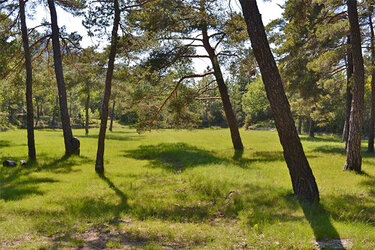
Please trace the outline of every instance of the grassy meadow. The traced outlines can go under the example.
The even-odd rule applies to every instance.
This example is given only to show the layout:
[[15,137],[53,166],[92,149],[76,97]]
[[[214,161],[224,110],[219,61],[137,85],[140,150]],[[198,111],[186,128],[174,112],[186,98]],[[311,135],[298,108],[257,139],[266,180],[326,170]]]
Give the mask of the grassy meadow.
[[[301,203],[292,196],[291,182],[276,131],[240,131],[246,150],[242,153],[232,150],[229,129],[160,130],[139,134],[133,129],[117,126],[113,132],[107,132],[105,155],[105,176],[96,175],[94,169],[98,129],[92,129],[87,137],[82,130],[74,130],[74,134],[81,140],[81,155],[63,159],[64,150],[62,130],[37,130],[35,135],[38,163],[31,166],[0,167],[0,248],[33,249],[68,248],[108,248],[173,249],[178,248],[201,249],[317,249],[316,239],[322,248],[331,239],[346,239],[354,249],[375,249],[375,162],[374,155],[363,153],[363,174],[359,175],[352,172],[342,171],[345,161],[344,145],[339,138],[331,136],[319,136],[313,139],[303,136],[301,140],[320,189],[321,203],[311,208]],[[0,158],[19,160],[27,158],[26,130],[13,130],[0,133]],[[366,142],[362,141],[364,152]]]

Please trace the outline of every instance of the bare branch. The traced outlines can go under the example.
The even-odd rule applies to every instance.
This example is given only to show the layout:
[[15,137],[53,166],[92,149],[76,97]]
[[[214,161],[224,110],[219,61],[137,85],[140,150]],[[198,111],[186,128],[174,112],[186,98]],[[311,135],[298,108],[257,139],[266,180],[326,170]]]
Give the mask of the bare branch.
[[209,58],[209,56],[207,55],[184,55],[181,57],[192,58]]
[[219,45],[223,40],[225,38],[226,34],[223,34],[219,39],[215,46],[214,45],[214,50],[216,50]]
[[195,100],[199,100],[203,101],[208,100],[217,100],[222,98],[220,97],[196,97]]
[[214,72],[212,71],[201,74],[195,74],[183,76],[183,77],[179,79],[179,80],[176,84],[174,88],[158,109],[154,116],[153,117],[150,123],[150,127],[151,127],[153,123],[156,119],[159,114],[167,102],[173,95],[177,90],[180,84],[186,79],[197,78],[201,77],[205,77],[205,76],[214,74]]

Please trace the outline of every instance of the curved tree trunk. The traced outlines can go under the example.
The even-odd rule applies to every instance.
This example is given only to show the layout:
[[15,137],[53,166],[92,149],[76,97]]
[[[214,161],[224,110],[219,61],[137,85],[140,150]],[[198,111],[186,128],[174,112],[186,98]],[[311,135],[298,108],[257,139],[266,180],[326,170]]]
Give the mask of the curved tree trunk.
[[59,30],[57,22],[57,16],[55,7],[54,0],[48,0],[49,7],[51,16],[52,38],[52,42],[54,58],[54,64],[57,83],[59,100],[63,133],[64,136],[65,150],[66,155],[75,154],[79,154],[79,140],[73,137],[72,131],[70,123],[70,118],[68,113],[67,98],[66,90],[63,73],[62,61],[60,48],[59,37]]
[[28,149],[28,157],[29,161],[36,161],[36,155],[34,135],[34,116],[33,112],[32,91],[32,71],[31,56],[29,46],[27,27],[26,23],[25,10],[25,0],[19,0],[20,15],[21,21],[21,26],[22,36],[24,51],[26,70],[26,94],[27,116],[27,127]]
[[319,201],[319,191],[314,176],[304,153],[303,148],[298,135],[287,98],[284,91],[283,83],[269,45],[265,31],[258,8],[257,4],[255,0],[240,0],[254,54],[259,66],[266,92],[273,114],[280,141],[284,151],[284,155],[290,174],[294,192],[298,197],[309,202],[314,202]]
[[111,117],[109,130],[112,131],[113,127],[113,122],[114,118],[115,106],[116,102],[114,99],[111,113]]
[[353,60],[352,56],[351,47],[350,36],[348,36],[347,42],[348,46],[347,55],[347,79],[346,100],[346,105],[345,122],[344,126],[342,139],[345,143],[345,148],[347,148],[347,143],[349,132],[349,124],[351,107],[352,97],[352,86],[353,66]]
[[364,102],[364,70],[363,59],[361,49],[361,41],[360,30],[358,21],[357,4],[357,0],[348,0],[347,2],[350,27],[352,50],[354,74],[353,92],[353,96],[350,116],[349,125],[349,132],[347,148],[347,159],[344,168],[346,170],[353,170],[357,172],[361,171],[362,158],[361,155],[361,135],[363,114]]
[[371,35],[371,87],[371,113],[369,130],[368,139],[368,152],[374,152],[374,136],[375,116],[375,65],[375,50],[374,31],[373,27],[372,18],[373,7],[369,5],[368,13],[369,23]]
[[230,100],[227,87],[224,80],[220,67],[217,56],[214,50],[211,46],[209,42],[209,37],[207,31],[207,27],[204,23],[202,26],[203,43],[204,47],[208,54],[212,64],[214,71],[215,78],[218,85],[219,90],[228,125],[230,129],[231,137],[234,149],[238,150],[242,150],[244,149],[240,134],[239,132],[238,125],[232,106]]
[[100,174],[104,174],[104,146],[106,130],[108,118],[108,107],[111,93],[111,89],[112,79],[114,67],[114,63],[116,55],[118,35],[118,28],[120,20],[120,12],[118,0],[114,0],[114,6],[115,14],[112,32],[111,40],[111,44],[107,70],[106,77],[104,95],[102,103],[101,116],[101,122],[98,143],[97,155],[96,160],[95,171]]

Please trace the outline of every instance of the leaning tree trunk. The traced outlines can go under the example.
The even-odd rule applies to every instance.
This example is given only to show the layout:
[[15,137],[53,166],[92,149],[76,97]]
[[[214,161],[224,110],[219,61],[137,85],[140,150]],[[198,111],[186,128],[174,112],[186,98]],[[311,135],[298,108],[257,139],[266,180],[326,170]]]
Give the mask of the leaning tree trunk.
[[118,38],[118,28],[120,20],[120,12],[118,0],[114,0],[114,8],[115,14],[112,32],[111,40],[111,44],[107,70],[106,77],[104,95],[102,103],[101,120],[100,130],[99,134],[97,154],[96,161],[95,169],[97,173],[102,174],[104,173],[104,147],[106,130],[108,117],[108,108],[111,92],[112,79],[116,54]]
[[73,137],[72,131],[70,123],[70,118],[68,113],[67,98],[66,90],[63,73],[62,61],[60,48],[59,37],[59,30],[57,22],[57,16],[55,7],[54,0],[48,0],[49,7],[51,16],[52,38],[52,42],[54,58],[54,64],[58,90],[59,102],[64,139],[65,147],[65,151],[66,155],[75,154],[79,154],[80,148],[80,144],[78,139]]
[[267,97],[270,103],[279,137],[281,143],[284,151],[284,155],[290,174],[294,192],[298,197],[309,202],[319,202],[319,191],[314,176],[307,160],[297,132],[288,101],[283,87],[283,83],[269,45],[257,4],[255,0],[240,0],[244,15],[254,54],[259,66],[261,73],[263,82],[265,86]]
[[21,26],[22,36],[24,51],[26,70],[26,94],[27,116],[27,127],[28,149],[28,157],[29,161],[36,161],[36,155],[34,135],[34,116],[33,112],[32,91],[32,71],[31,56],[29,46],[27,27],[26,23],[25,10],[25,0],[19,0],[20,15],[21,21]]
[[347,158],[344,169],[347,170],[353,170],[357,172],[361,172],[362,157],[361,156],[361,134],[364,103],[364,70],[363,59],[361,49],[361,41],[360,30],[358,21],[357,4],[357,0],[348,0],[347,2],[350,27],[352,51],[354,72],[353,95],[349,124],[349,132],[347,148]]
[[85,134],[88,135],[89,133],[89,114],[90,98],[90,90],[87,86],[87,96],[85,106]]
[[112,131],[113,127],[113,122],[114,118],[115,106],[116,102],[114,99],[111,113],[111,117],[109,130]]
[[369,6],[368,14],[370,30],[371,32],[371,111],[370,124],[368,138],[368,152],[374,152],[374,136],[375,116],[375,65],[375,50],[374,31],[372,21],[372,17],[373,7]]
[[347,78],[346,99],[346,105],[345,122],[344,126],[342,139],[345,143],[345,148],[347,148],[347,143],[349,132],[349,124],[351,108],[352,96],[352,86],[353,66],[353,59],[352,55],[351,48],[350,36],[348,36],[347,43],[348,47],[347,52]]
[[231,104],[229,95],[228,90],[223,77],[215,50],[210,45],[207,31],[207,27],[204,23],[202,26],[203,43],[204,47],[208,54],[210,59],[213,66],[215,78],[218,85],[219,90],[227,121],[230,129],[231,137],[234,149],[239,150],[243,150],[243,145],[239,131],[238,124]]

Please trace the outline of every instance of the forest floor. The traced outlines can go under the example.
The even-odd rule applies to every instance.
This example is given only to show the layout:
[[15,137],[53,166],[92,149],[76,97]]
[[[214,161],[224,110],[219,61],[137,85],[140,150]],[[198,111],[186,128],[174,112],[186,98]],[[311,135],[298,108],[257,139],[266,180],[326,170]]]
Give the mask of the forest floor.
[[[240,131],[246,150],[242,153],[232,150],[229,129],[171,130],[158,130],[138,135],[134,129],[116,127],[113,132],[107,132],[104,176],[96,175],[94,169],[98,129],[92,129],[87,137],[82,130],[74,130],[74,134],[81,140],[81,156],[62,158],[64,149],[61,130],[37,130],[35,136],[39,163],[30,166],[13,168],[0,166],[0,249],[18,248],[33,249],[43,248],[90,249],[116,248],[167,249],[185,248],[194,249],[305,249],[341,247],[359,249],[375,249],[375,155],[365,154],[365,140],[363,144],[363,175],[342,171],[345,161],[344,145],[339,138],[328,136],[313,138],[302,136],[301,140],[320,189],[321,203],[312,207],[302,204],[292,196],[291,182],[276,131]],[[27,158],[26,130],[13,130],[0,133],[0,159],[20,160]]]

